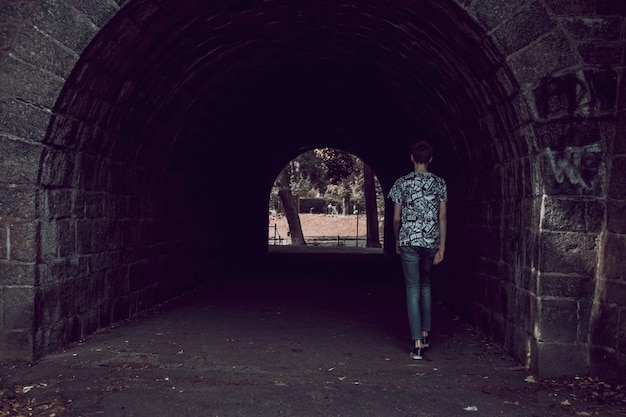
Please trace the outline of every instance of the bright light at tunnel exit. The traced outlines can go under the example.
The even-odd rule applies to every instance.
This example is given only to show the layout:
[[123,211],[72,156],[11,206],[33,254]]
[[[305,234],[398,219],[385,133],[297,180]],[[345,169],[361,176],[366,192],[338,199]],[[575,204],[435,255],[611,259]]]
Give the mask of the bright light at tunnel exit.
[[[275,180],[269,195],[268,224],[268,243],[269,247],[282,246],[300,246],[308,248],[331,249],[335,248],[346,249],[368,248],[377,249],[382,248],[384,215],[384,197],[380,183],[372,170],[357,156],[341,149],[331,148],[316,148],[302,153],[291,160],[285,165]],[[377,226],[372,229],[368,230],[368,224]],[[300,227],[301,231],[291,230]]]

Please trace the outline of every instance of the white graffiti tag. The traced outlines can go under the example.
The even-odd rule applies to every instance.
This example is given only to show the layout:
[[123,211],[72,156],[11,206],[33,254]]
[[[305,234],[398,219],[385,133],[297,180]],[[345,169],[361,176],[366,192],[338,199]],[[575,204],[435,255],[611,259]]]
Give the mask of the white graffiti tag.
[[563,183],[566,178],[572,185],[578,185],[588,190],[592,189],[593,184],[596,180],[602,164],[602,148],[597,144],[580,147],[566,147],[563,152],[553,152],[550,147],[546,148],[546,154],[550,163],[551,168],[556,180],[559,184]]

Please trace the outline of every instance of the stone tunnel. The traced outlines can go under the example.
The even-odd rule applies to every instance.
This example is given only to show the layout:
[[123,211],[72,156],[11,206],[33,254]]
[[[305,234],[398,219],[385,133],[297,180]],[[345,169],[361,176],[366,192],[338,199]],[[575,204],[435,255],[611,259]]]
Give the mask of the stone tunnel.
[[[11,0],[0,2],[0,359],[31,361],[204,283],[242,257],[252,262],[267,255],[268,198],[272,183],[283,166],[301,152],[322,146],[348,150],[373,168],[386,194],[395,179],[411,170],[407,147],[417,139],[429,139],[437,151],[432,170],[445,178],[449,187],[449,232],[446,260],[438,273],[445,285],[444,301],[467,321],[540,376],[589,374],[623,376],[626,369],[626,134],[624,65],[626,3],[616,0],[212,0],[45,0]],[[394,247],[389,215],[384,232],[385,248]]]

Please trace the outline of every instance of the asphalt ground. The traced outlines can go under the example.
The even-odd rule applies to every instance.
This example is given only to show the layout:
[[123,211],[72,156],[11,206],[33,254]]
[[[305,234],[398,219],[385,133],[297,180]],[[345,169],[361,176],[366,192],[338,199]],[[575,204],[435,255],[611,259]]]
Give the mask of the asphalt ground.
[[486,416],[626,416],[623,406],[589,401],[564,386],[542,382],[500,348],[484,339],[446,307],[435,302],[431,345],[423,360],[412,360],[404,300],[404,286],[397,264],[382,255],[351,256],[318,254],[309,257],[275,252],[265,261],[230,266],[209,284],[43,358],[34,364],[4,363],[0,372],[1,416],[182,416],[403,416],[479,417]]

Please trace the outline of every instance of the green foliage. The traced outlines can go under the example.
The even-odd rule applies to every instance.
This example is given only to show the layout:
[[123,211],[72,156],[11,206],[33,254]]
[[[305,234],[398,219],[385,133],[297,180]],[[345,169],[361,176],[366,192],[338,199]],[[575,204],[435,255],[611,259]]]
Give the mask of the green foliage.
[[321,149],[317,149],[313,151],[325,169],[325,178],[328,183],[335,185],[337,185],[358,175],[357,168],[358,162],[355,156],[345,151],[332,148],[325,148]]
[[[364,202],[363,181],[363,170],[364,164],[362,160],[346,151],[332,148],[319,148],[300,154],[285,166],[290,178],[290,187],[293,195],[311,198],[324,198],[329,201],[350,203],[350,207],[354,204],[361,206]],[[379,211],[385,206],[380,185],[376,180]],[[277,208],[277,189],[275,184],[270,199],[270,208]]]

